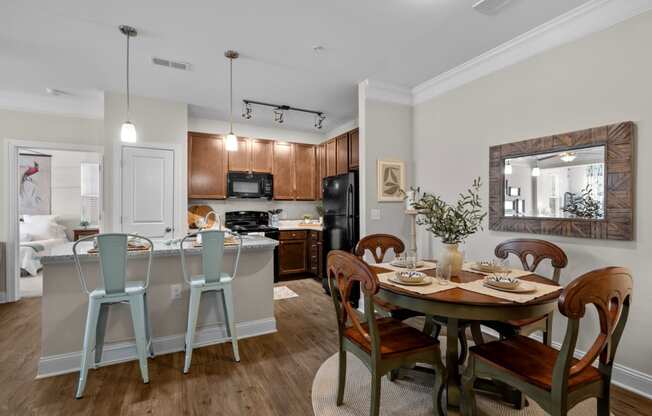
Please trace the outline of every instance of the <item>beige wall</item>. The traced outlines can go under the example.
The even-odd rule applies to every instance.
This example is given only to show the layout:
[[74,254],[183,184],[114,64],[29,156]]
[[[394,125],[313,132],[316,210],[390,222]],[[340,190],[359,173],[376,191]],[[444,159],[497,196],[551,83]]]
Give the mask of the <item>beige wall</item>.
[[[636,168],[636,240],[631,242],[601,241],[544,236],[567,251],[570,262],[562,277],[562,283],[566,284],[584,272],[607,265],[622,265],[632,269],[635,280],[635,294],[632,311],[617,357],[617,363],[652,375],[652,345],[650,318],[652,314],[652,281],[649,276],[652,247],[652,218],[647,209],[652,203],[649,181],[652,177],[652,58],[650,50],[652,35],[652,12],[617,25],[608,30],[552,50],[483,78],[415,107],[414,114],[414,156],[416,167],[415,182],[429,191],[438,193],[450,200],[470,184],[474,177],[480,176],[484,179],[483,200],[487,203],[488,152],[491,145],[629,120],[634,121],[638,128]],[[494,246],[503,239],[528,235],[485,231],[470,239],[466,245],[467,258],[491,258]],[[585,350],[597,325],[595,313],[583,322],[579,348]],[[558,318],[555,324],[554,340],[561,342],[566,320]],[[432,243],[426,254],[439,253],[439,243]]]
[[[412,155],[412,108],[408,106],[367,99],[364,104],[364,113],[361,117],[361,127],[364,137],[361,141],[361,162],[360,169],[364,171],[364,180],[361,180],[361,198],[365,199],[361,207],[360,215],[365,217],[366,226],[360,236],[376,233],[388,233],[399,236],[408,244],[410,226],[407,218],[404,213],[406,205],[402,202],[377,202],[377,160],[401,160],[405,162],[406,170],[406,189],[412,185],[413,170]],[[371,209],[379,209],[381,215],[380,220],[371,219]]]

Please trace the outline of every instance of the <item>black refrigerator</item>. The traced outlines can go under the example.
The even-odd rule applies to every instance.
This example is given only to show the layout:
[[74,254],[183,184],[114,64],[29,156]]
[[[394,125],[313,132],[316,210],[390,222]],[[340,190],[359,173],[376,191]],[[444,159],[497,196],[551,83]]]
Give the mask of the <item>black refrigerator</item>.
[[[332,250],[343,250],[351,253],[359,240],[359,197],[358,172],[350,172],[346,174],[323,178],[323,202],[324,212],[323,235],[324,252],[323,253],[325,274],[322,281],[323,286],[327,293],[329,292],[328,286],[326,261],[328,253]],[[358,299],[352,297],[356,304]],[[356,294],[360,291],[352,291]]]

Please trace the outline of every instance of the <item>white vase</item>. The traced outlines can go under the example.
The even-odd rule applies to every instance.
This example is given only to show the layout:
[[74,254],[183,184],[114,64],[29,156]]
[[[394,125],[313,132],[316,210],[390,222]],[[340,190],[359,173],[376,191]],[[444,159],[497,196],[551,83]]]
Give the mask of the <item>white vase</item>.
[[446,274],[446,272],[450,266],[451,276],[458,276],[462,269],[463,261],[463,255],[458,248],[458,244],[448,244],[444,243],[444,249],[439,259],[438,265]]

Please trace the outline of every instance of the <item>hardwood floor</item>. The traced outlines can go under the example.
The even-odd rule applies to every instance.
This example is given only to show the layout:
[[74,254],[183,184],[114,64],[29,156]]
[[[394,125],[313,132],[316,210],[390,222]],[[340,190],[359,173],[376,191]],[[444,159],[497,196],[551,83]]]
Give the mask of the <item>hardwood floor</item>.
[[[300,416],[313,415],[310,394],[313,377],[323,361],[337,351],[334,312],[330,298],[324,295],[319,283],[311,279],[282,282],[297,293],[299,297],[275,302],[278,333],[240,341],[241,363],[233,363],[230,344],[225,344],[196,349],[193,354],[193,362],[189,375],[183,375],[183,352],[159,356],[149,362],[151,384],[142,384],[136,361],[106,367],[90,372],[85,397],[80,400],[73,399],[77,378],[76,373],[34,381],[40,350],[40,299],[25,299],[16,304],[0,304],[0,415],[80,415],[85,414],[110,415],[259,415]],[[620,389],[613,388],[612,412],[616,415],[652,415],[652,402]]]

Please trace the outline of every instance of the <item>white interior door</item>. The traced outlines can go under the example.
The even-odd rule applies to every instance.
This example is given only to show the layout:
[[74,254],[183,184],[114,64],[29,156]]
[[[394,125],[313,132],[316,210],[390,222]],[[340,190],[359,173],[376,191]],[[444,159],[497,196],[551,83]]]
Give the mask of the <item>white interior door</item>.
[[169,238],[173,237],[174,221],[174,152],[170,150],[124,146],[122,152],[122,213],[121,222],[123,232],[134,233],[151,238]]

